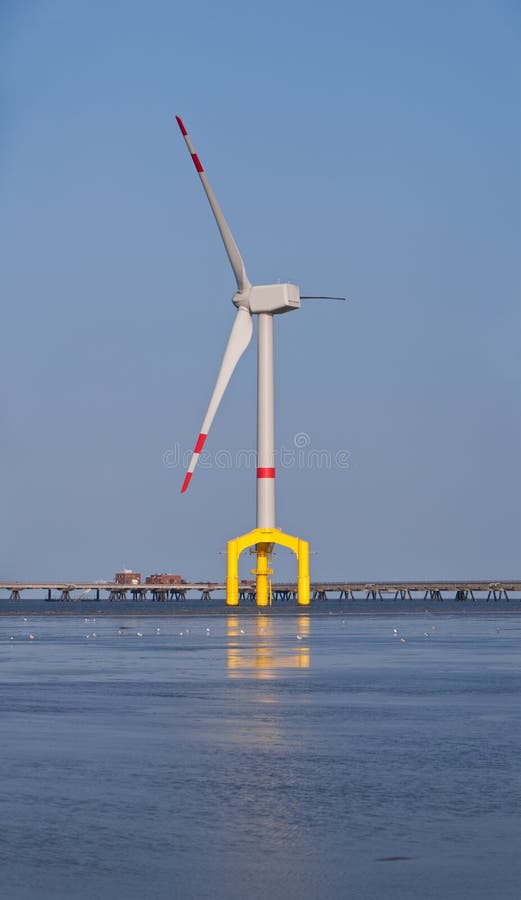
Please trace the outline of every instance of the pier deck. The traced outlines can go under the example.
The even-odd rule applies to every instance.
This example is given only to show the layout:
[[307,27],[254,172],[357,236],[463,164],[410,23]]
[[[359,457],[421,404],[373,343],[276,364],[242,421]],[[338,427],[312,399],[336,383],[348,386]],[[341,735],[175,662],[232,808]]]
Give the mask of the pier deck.
[[[460,601],[493,600],[521,600],[521,581],[433,581],[337,582],[316,582],[311,584],[311,596],[313,601],[338,600],[353,601],[364,600],[418,600],[441,601],[450,599]],[[0,582],[0,599],[19,600],[27,593],[36,594],[50,602],[97,601],[104,599],[114,602],[132,600],[139,602],[154,601],[158,602],[190,600],[195,596],[208,601],[215,595],[225,596],[225,584],[221,582],[199,582],[174,585],[137,584],[127,585],[105,582]],[[272,601],[279,602],[297,600],[297,587],[294,582],[272,584]],[[243,582],[239,589],[239,601],[255,601],[255,585]]]

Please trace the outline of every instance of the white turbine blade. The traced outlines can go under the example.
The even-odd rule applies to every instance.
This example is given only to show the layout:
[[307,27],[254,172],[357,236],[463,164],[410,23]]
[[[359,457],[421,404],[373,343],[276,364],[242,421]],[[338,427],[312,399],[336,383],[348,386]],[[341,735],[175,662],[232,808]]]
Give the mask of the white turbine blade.
[[253,329],[252,317],[249,310],[241,307],[237,311],[212,397],[196,443],[192,457],[180,492],[185,492],[187,489],[210,428],[228,383],[238,362],[251,340]]
[[183,122],[180,117],[176,115],[176,119],[203,186],[213,212],[216,221],[237,282],[238,290],[242,291],[250,287],[243,260],[224,216],[206,176],[205,172],[188,134]]

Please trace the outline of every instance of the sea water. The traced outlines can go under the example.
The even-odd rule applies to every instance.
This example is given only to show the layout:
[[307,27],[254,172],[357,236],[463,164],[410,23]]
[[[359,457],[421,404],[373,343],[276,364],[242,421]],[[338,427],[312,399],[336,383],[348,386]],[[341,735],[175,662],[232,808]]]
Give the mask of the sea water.
[[0,835],[1,895],[8,900],[222,898],[229,900],[339,898],[370,900],[517,898],[520,894],[519,709],[521,621],[520,615],[259,615],[255,611],[233,615],[103,616],[0,617],[1,813]]

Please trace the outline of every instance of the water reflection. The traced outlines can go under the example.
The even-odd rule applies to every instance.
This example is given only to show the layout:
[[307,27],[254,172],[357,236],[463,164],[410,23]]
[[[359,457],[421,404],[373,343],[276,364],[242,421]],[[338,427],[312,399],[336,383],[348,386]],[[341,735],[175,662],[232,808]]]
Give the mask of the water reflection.
[[[238,615],[228,615],[226,620],[227,638],[226,661],[228,677],[253,677],[257,679],[268,679],[276,677],[277,671],[283,669],[306,669],[310,667],[310,616],[303,614],[298,616],[296,634],[287,635],[287,621],[260,615],[254,620],[241,620]],[[293,648],[292,643],[298,645]]]

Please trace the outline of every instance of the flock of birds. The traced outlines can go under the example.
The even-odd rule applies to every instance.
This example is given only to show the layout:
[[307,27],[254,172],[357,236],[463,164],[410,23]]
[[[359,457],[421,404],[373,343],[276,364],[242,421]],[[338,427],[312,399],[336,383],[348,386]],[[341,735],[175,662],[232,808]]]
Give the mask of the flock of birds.
[[[118,627],[117,634],[120,637],[133,635],[138,638],[145,638],[145,632],[138,630],[134,631],[129,625],[122,625]],[[392,630],[392,637],[403,644],[408,643],[408,638],[401,634],[395,626]],[[191,635],[191,629],[187,627],[175,633],[175,636],[183,637]],[[436,625],[433,624],[430,631],[424,631],[423,636],[426,638],[431,638],[436,630]],[[96,639],[98,635],[96,631],[85,633],[84,637],[89,640]],[[31,641],[36,639],[37,635],[31,631],[27,634],[22,636]],[[205,626],[202,633],[209,638],[212,632],[209,626]],[[96,624],[96,618],[84,618],[84,624]],[[298,641],[309,638],[309,635],[304,635],[297,632],[296,637]],[[157,636],[161,635],[161,627],[156,626],[153,634]],[[246,635],[247,631],[243,628],[239,628],[237,634]],[[16,639],[16,635],[11,635],[9,640],[13,641]],[[257,633],[264,633],[265,629],[261,627]],[[24,616],[23,623],[27,623],[28,619]],[[346,625],[346,620],[342,619],[342,625]]]
[[[130,626],[123,625],[118,627],[117,633],[119,637],[132,634],[139,638],[143,638],[145,634],[142,630],[133,631]],[[179,636],[187,636],[191,634],[191,628],[186,628],[175,633]],[[98,635],[96,631],[92,631],[84,634],[85,639],[96,639]],[[32,632],[21,636],[31,641],[36,639],[37,635]],[[152,633],[156,636],[161,635],[161,629],[158,625]],[[211,628],[207,625],[204,629],[204,634],[209,637],[211,633]],[[96,619],[84,618],[84,624],[96,623]],[[14,641],[17,636],[12,634],[9,640]],[[240,634],[246,634],[245,629],[240,628]],[[28,619],[24,616],[23,623],[27,623]]]

